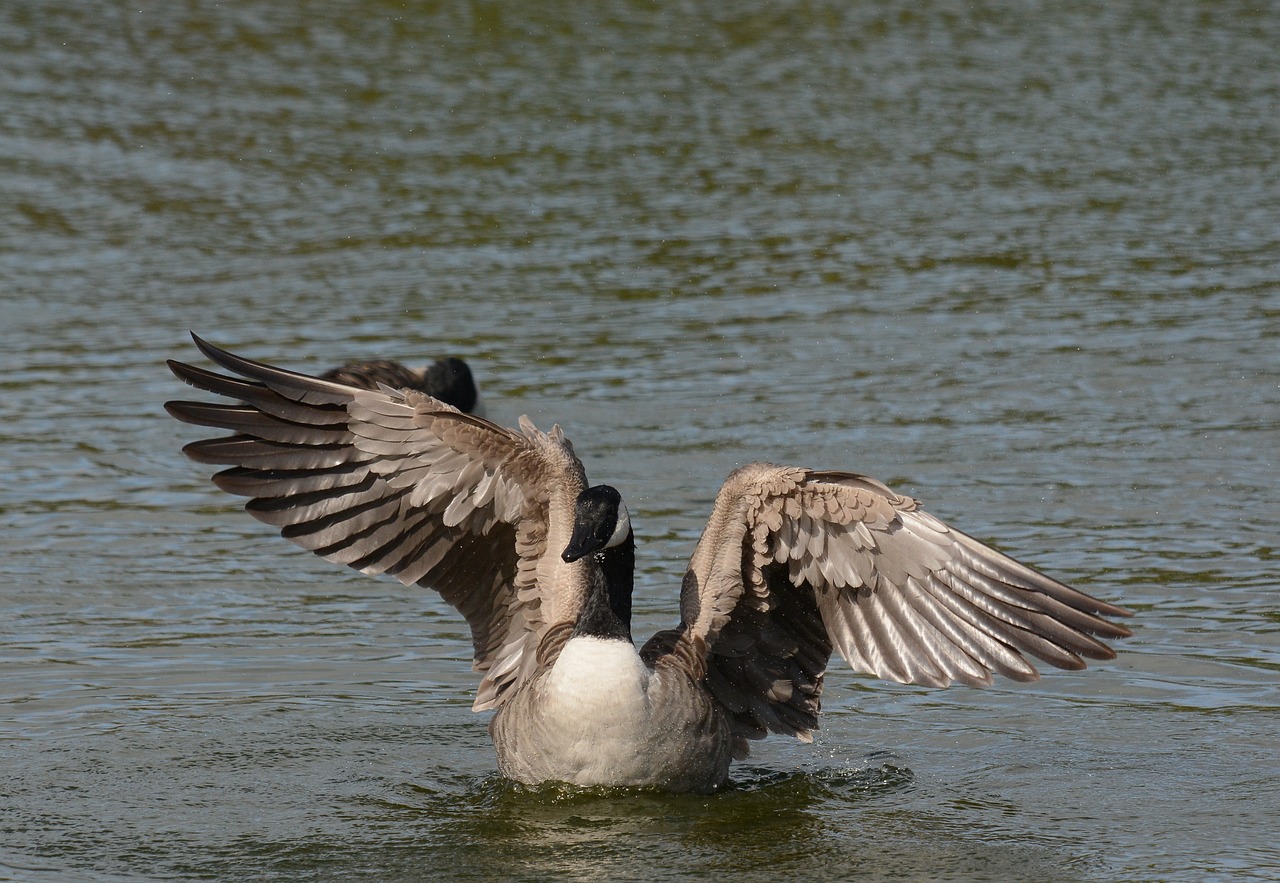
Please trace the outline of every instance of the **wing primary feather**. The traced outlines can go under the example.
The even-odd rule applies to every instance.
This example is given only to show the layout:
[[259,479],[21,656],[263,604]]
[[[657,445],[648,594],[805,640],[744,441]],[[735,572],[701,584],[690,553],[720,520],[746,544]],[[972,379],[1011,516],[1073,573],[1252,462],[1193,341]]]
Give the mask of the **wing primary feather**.
[[[965,541],[958,548],[958,557],[969,570],[987,579],[994,585],[1004,585],[1030,594],[1019,600],[1024,607],[1033,599],[1078,621],[1081,627],[1100,635],[1116,638],[1130,637],[1132,632],[1124,626],[1102,619],[1098,614],[1130,616],[1132,611],[1101,601],[1063,584],[983,545],[965,535],[961,535]],[[1008,594],[1005,590],[997,588],[1003,594]]]
[[941,607],[949,611],[959,622],[968,626],[968,631],[975,635],[984,635],[993,640],[985,646],[990,654],[984,661],[996,672],[1011,679],[1021,681],[1031,681],[1038,678],[1038,671],[1015,652],[1011,646],[1008,635],[1011,630],[1005,623],[988,616],[984,610],[975,606],[966,598],[956,594],[934,573],[921,583]]

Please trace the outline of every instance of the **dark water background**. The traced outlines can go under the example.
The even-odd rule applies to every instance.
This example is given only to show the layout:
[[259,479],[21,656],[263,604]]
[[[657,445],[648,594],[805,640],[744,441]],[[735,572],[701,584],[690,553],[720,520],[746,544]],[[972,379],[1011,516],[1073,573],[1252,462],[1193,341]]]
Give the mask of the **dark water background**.
[[[838,879],[1231,880],[1280,878],[1280,477],[1280,12],[1273,3],[1140,3],[211,3],[0,3],[0,877],[35,880],[272,879]],[[593,478],[622,488],[640,532],[637,635],[674,622],[677,581],[722,477],[754,458],[869,472],[924,500],[931,512],[1093,593],[1136,609],[1135,632],[1116,662],[1022,686],[925,691],[832,672],[817,744],[764,743],[727,792],[703,798],[516,789],[497,779],[458,618],[436,598],[314,561],[251,520],[176,451],[195,434],[164,416],[162,401],[185,393],[162,366],[166,357],[197,359],[187,329],[251,356],[307,370],[373,354],[416,361],[448,351],[472,360],[493,417],[565,424]]]

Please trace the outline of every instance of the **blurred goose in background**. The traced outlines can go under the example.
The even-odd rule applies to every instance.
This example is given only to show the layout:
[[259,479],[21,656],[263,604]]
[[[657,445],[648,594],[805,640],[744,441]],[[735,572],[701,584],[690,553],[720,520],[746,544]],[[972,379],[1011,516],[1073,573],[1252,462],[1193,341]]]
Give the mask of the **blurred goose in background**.
[[446,403],[464,412],[484,416],[484,409],[479,397],[479,390],[469,366],[460,358],[446,357],[422,368],[411,369],[400,363],[388,360],[377,360],[350,362],[325,372],[320,377],[360,388],[377,390],[383,385],[397,389],[414,389]]
[[166,409],[179,420],[235,433],[186,445],[184,452],[198,462],[230,466],[212,478],[223,491],[248,497],[247,510],[297,544],[333,562],[436,590],[467,619],[473,640],[474,668],[483,676],[473,708],[497,710],[489,726],[502,773],[513,780],[709,792],[726,783],[731,759],[746,757],[748,740],[779,732],[808,741],[818,719],[824,674],[833,649],[857,671],[909,685],[989,684],[996,673],[1023,682],[1038,678],[1029,657],[1069,670],[1116,654],[1098,638],[1123,638],[1129,630],[1106,619],[1129,612],[1081,593],[996,551],[923,512],[915,501],[864,475],[758,463],[740,467],[725,480],[682,580],[678,627],[656,633],[637,653],[630,630],[635,543],[628,511],[614,487],[588,484],[583,466],[559,426],[544,434],[522,417],[519,431],[506,429],[410,389],[367,389],[287,371],[220,350],[196,337],[202,352],[231,376],[170,360],[176,376],[231,403],[169,402]]

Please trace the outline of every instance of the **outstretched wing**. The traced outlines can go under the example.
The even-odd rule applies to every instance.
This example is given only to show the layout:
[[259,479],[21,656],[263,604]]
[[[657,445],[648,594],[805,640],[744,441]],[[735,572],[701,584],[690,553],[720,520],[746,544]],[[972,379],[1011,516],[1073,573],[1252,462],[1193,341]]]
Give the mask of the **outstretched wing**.
[[228,493],[251,497],[245,507],[255,518],[279,528],[285,538],[325,558],[370,574],[389,573],[404,583],[434,588],[465,617],[472,631],[475,669],[485,673],[474,708],[496,708],[534,665],[538,643],[552,625],[574,621],[586,595],[585,564],[565,564],[559,555],[572,533],[574,500],[585,485],[584,469],[558,426],[545,435],[522,417],[521,432],[506,429],[412,390],[366,390],[281,369],[230,354],[194,337],[205,356],[241,377],[227,376],[171,360],[168,365],[179,378],[196,387],[233,400],[237,403],[167,402],[168,413],[185,422],[231,430],[232,436],[192,442],[183,451],[198,462],[231,466],[212,477]]
[[1126,616],[1129,612],[1070,588],[953,529],[919,509],[916,501],[862,475],[751,463],[730,475],[718,494],[711,519],[691,559],[682,592],[680,628],[657,635],[646,648],[648,657],[704,661],[708,687],[735,720],[739,736],[761,738],[769,731],[806,737],[817,722],[823,673],[833,648],[857,671],[904,683],[934,686],[990,684],[994,672],[1025,682],[1039,677],[1028,656],[1065,669],[1084,668],[1084,658],[1114,659],[1114,651],[1095,637],[1122,638],[1131,632],[1101,616]]

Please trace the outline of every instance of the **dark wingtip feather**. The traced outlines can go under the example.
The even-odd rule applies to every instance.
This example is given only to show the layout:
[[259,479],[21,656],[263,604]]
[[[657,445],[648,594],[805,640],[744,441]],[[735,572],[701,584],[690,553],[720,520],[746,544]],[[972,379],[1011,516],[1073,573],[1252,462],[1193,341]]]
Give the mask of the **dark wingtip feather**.
[[179,379],[188,384],[194,386],[197,384],[193,380],[194,373],[200,370],[183,362],[173,359],[167,359],[166,363],[171,372]]
[[187,412],[186,407],[194,403],[183,401],[173,400],[164,403],[164,409],[170,416],[184,423],[191,423],[195,422]]
[[[1091,607],[1085,611],[1096,616],[1108,616],[1131,617],[1136,614],[1130,609],[1099,600],[1095,598]],[[1111,636],[1115,637],[1126,637],[1132,634],[1128,629],[1123,626],[1111,624],[1117,629],[1125,633]]]
[[290,374],[294,373],[260,363],[250,359],[236,355],[212,344],[191,332],[192,339],[203,354],[211,361],[225,368],[243,376],[261,380],[263,371],[272,373],[279,372]]
[[190,336],[195,344],[201,351],[207,357],[216,362],[220,361],[214,354],[225,352],[197,335],[194,331],[189,331]]
[[[1108,629],[1104,630],[1098,630],[1092,633],[1104,637],[1120,639],[1132,637],[1133,631],[1127,627],[1114,622],[1107,622]],[[1132,616],[1132,612],[1127,610],[1122,613],[1117,615]]]
[[[231,353],[204,340],[193,333],[192,337],[203,354],[218,365],[292,401],[308,405],[341,404],[348,402],[360,387],[339,381],[329,380],[303,373],[281,368]],[[225,395],[222,390],[210,389]],[[229,383],[233,378],[222,378]]]

